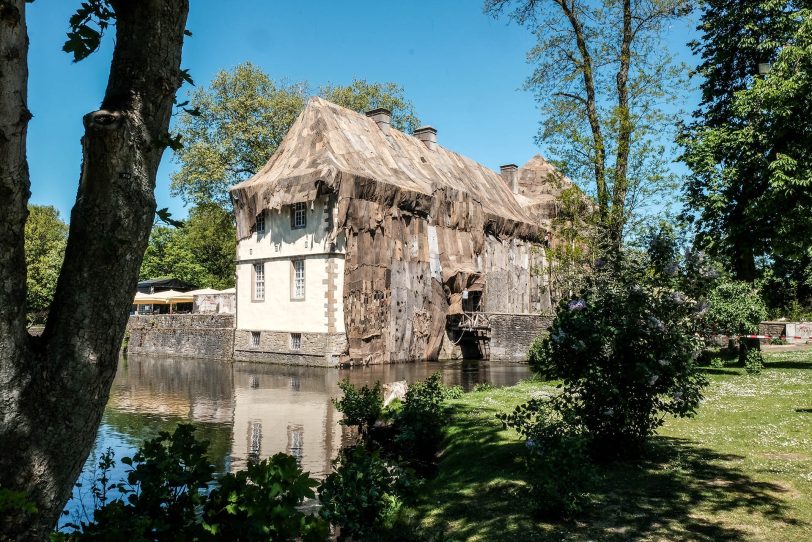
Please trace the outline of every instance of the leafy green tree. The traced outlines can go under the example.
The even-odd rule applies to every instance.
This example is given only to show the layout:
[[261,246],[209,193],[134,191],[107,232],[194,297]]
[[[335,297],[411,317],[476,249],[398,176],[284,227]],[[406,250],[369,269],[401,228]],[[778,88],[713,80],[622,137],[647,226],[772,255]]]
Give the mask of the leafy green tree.
[[[311,92],[306,84],[277,82],[252,63],[244,63],[232,70],[219,72],[208,87],[198,89],[190,97],[186,112],[181,117],[176,129],[185,145],[176,154],[181,167],[172,177],[171,188],[173,194],[181,197],[188,203],[198,204],[214,202],[230,210],[229,187],[250,177],[262,167],[276,150],[292,124],[303,109]],[[419,123],[412,105],[405,97],[401,87],[393,83],[372,83],[355,79],[349,86],[328,85],[319,90],[319,94],[340,105],[361,112],[378,107],[386,107],[392,110],[392,125],[398,129],[411,132]]]
[[679,73],[664,46],[662,39],[672,21],[687,12],[691,4],[685,0],[653,0],[633,2],[629,0],[485,0],[485,10],[495,15],[507,10],[512,18],[532,29],[538,41],[528,56],[535,69],[525,86],[536,94],[543,117],[537,141],[547,146],[556,164],[569,176],[583,186],[592,184],[597,201],[597,214],[613,248],[619,247],[629,220],[650,205],[662,206],[662,198],[657,196],[674,189],[676,179],[670,172],[663,134],[674,118],[663,109],[662,104],[675,101],[675,89],[680,88]]
[[172,277],[191,282],[199,286],[220,289],[228,288],[234,286],[234,270],[233,265],[236,247],[236,234],[232,216],[220,206],[210,203],[201,205],[192,209],[187,220],[182,223],[180,227],[157,225],[153,228],[141,268],[141,279],[165,277]]
[[236,231],[233,214],[213,203],[202,203],[191,210],[181,229],[183,241],[193,256],[195,261],[205,270],[206,278],[200,285],[217,289],[229,288],[235,286],[235,275],[234,262],[236,255]]
[[684,149],[682,160],[693,170],[685,189],[686,218],[693,223],[699,245],[711,253],[727,260],[739,280],[753,281],[759,274],[758,264],[760,260],[783,276],[802,288],[806,279],[804,271],[812,262],[808,239],[812,230],[812,167],[812,122],[809,115],[812,109],[810,69],[812,65],[812,29],[807,0],[707,0],[704,4],[700,27],[702,38],[690,45],[703,60],[697,71],[702,77],[702,99],[694,121],[683,129],[679,139]]
[[43,321],[43,317],[52,302],[67,243],[68,226],[60,219],[58,210],[51,206],[28,205],[29,215],[25,225],[25,256],[27,271],[27,309],[30,319],[39,323]]

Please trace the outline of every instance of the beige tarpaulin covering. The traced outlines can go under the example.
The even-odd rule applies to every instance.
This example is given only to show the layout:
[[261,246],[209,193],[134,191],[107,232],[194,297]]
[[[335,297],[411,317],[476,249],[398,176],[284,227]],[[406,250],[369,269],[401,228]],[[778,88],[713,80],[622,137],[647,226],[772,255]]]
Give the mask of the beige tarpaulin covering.
[[383,129],[372,119],[318,98],[312,98],[266,165],[255,176],[231,188],[239,239],[250,237],[259,212],[323,198],[334,211],[327,226],[330,241],[342,235],[346,241],[343,287],[344,315],[350,361],[369,363],[437,358],[445,332],[447,314],[461,310],[460,294],[464,288],[482,290],[491,310],[520,313],[530,311],[530,292],[535,284],[529,270],[543,254],[536,248],[548,232],[541,221],[523,208],[519,200],[499,174],[438,144],[428,146],[417,138],[392,129]]

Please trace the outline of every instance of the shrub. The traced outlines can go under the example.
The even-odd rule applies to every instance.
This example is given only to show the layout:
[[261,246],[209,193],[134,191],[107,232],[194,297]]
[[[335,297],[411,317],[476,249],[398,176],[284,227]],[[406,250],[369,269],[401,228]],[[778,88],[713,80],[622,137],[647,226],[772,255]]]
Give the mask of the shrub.
[[745,356],[745,369],[748,374],[760,374],[764,367],[764,361],[762,353],[758,350],[754,349],[748,349]]
[[398,413],[395,422],[396,433],[395,440],[398,451],[402,457],[419,471],[425,474],[433,463],[441,442],[443,421],[443,402],[446,396],[446,389],[442,382],[441,374],[437,371],[422,382],[415,382],[410,385],[401,409]]
[[514,428],[525,440],[526,447],[525,466],[527,471],[532,505],[539,515],[559,519],[570,519],[579,514],[589,502],[589,489],[595,479],[595,470],[588,453],[588,439],[572,425],[566,422],[549,401],[533,400],[518,406],[511,414],[498,416],[504,426]]
[[452,386],[446,386],[444,389],[444,395],[445,399],[458,399],[462,397],[464,393],[464,391],[462,387],[458,385],[454,385]]
[[314,488],[319,484],[303,472],[295,458],[279,452],[269,459],[249,464],[246,470],[226,474],[218,480],[218,485],[210,494],[205,503],[203,515],[203,526],[211,535],[224,540],[322,541],[327,539],[329,532],[327,523],[318,517],[303,513],[299,509],[304,500],[315,498]]
[[382,538],[382,534],[394,519],[402,503],[401,495],[412,493],[415,480],[407,470],[388,464],[380,455],[378,451],[359,446],[343,448],[338,457],[333,463],[334,471],[325,478],[318,490],[322,507],[320,512],[322,517],[333,524],[341,527],[341,539],[373,540]]
[[584,288],[576,299],[560,302],[549,336],[543,338],[541,367],[547,372],[544,376],[563,379],[562,392],[555,406],[565,418],[591,437],[595,451],[613,456],[639,453],[645,440],[663,423],[665,415],[691,416],[698,405],[707,380],[698,372],[696,360],[702,343],[690,332],[696,304],[682,293],[666,286],[647,281],[648,271],[644,260],[620,253],[612,263],[605,264],[588,277]]
[[734,336],[757,333],[759,323],[766,318],[767,312],[764,303],[756,290],[749,283],[741,281],[721,281],[710,293],[708,298],[709,307],[704,319],[706,333]]
[[[221,487],[208,491],[215,483],[212,466],[206,458],[208,443],[195,440],[193,426],[180,424],[172,435],[163,431],[154,439],[147,441],[132,458],[122,458],[121,462],[131,467],[126,481],[108,486],[106,475],[113,463],[111,454],[105,454],[100,463],[102,474],[92,491],[102,506],[96,510],[91,521],[72,526],[75,532],[54,534],[56,540],[82,541],[99,540],[139,540],[162,541],[191,540],[245,540],[314,541],[327,539],[327,525],[321,518],[306,515],[298,509],[304,499],[315,497],[313,489],[317,483],[302,473],[294,458],[280,454],[266,461],[249,465],[248,470],[226,475],[220,479]],[[117,489],[118,495],[111,500],[107,489]]]
[[339,422],[343,425],[352,426],[357,428],[362,437],[368,436],[371,429],[381,416],[383,409],[383,394],[380,382],[376,382],[371,388],[366,385],[358,389],[346,379],[338,383],[343,393],[342,399],[332,399],[336,409],[343,414],[343,419]]

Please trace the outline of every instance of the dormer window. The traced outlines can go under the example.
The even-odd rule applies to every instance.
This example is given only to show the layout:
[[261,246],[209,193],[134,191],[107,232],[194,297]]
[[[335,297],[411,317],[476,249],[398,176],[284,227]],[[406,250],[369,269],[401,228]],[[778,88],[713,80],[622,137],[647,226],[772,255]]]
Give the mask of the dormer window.
[[256,217],[256,232],[259,234],[265,234],[265,212],[263,209]]
[[292,205],[291,210],[291,229],[301,229],[306,227],[306,211],[307,211],[305,202],[299,202]]

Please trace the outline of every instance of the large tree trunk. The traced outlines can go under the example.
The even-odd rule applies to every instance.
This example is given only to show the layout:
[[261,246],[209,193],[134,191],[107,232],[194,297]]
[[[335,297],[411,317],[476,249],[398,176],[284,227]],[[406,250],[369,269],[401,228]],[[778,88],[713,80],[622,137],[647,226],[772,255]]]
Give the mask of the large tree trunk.
[[[157,170],[165,145],[175,94],[181,82],[180,59],[189,0],[109,0],[116,13],[116,42],[107,89],[101,109],[84,117],[83,160],[77,200],[72,212],[66,255],[46,329],[40,338],[30,338],[24,330],[25,270],[23,260],[23,229],[29,185],[25,157],[26,81],[24,0],[2,3],[2,78],[0,84],[0,122],[6,138],[0,138],[0,191],[0,243],[0,396],[3,408],[0,423],[0,487],[25,493],[38,509],[37,515],[5,514],[0,520],[1,537],[16,540],[44,539],[53,528],[92,447],[117,364],[118,353],[155,211],[154,188]],[[16,61],[7,51],[17,50],[19,67],[8,65]],[[8,14],[18,14],[13,25]]]

